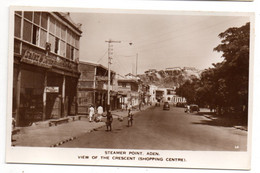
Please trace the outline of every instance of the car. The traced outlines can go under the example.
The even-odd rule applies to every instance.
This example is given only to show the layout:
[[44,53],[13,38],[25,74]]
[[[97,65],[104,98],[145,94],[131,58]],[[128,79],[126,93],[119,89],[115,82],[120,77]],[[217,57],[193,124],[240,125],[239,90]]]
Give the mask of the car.
[[170,104],[168,102],[164,102],[163,109],[164,110],[170,110]]
[[191,113],[196,111],[197,112],[201,111],[200,110],[199,106],[195,104],[191,104],[190,107],[190,111]]

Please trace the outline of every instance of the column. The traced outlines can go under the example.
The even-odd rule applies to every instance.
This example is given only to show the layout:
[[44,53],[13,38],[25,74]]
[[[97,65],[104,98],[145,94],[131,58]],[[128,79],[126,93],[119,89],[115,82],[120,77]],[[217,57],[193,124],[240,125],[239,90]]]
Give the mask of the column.
[[63,118],[65,115],[65,79],[66,81],[65,76],[63,76],[62,90],[62,109],[61,107],[62,111],[61,109],[62,115]]
[[20,105],[20,99],[21,83],[21,70],[19,66],[17,69],[17,80],[16,95],[16,104],[15,102],[16,106],[16,112],[15,110],[16,114],[15,118],[16,122],[16,126],[19,126],[20,124],[20,111],[19,113]]
[[46,91],[47,83],[47,73],[46,71],[44,75],[44,79],[43,88],[44,88],[43,95],[43,112],[42,119],[43,121],[46,120],[46,101],[47,95]]

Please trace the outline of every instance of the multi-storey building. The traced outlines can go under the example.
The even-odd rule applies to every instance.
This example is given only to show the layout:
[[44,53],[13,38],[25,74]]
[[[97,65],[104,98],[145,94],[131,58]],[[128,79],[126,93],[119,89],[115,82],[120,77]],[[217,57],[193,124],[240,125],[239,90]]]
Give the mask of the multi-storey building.
[[76,100],[77,82],[80,75],[78,71],[79,45],[81,34],[80,24],[75,24],[71,19],[68,13],[32,11],[15,11],[14,18],[14,47],[13,51],[14,55],[13,76],[13,115],[15,118],[18,126],[21,126],[29,124],[34,121],[40,121],[48,119],[63,117],[76,114]]
[[[105,67],[103,65],[91,62],[86,62],[80,61],[79,64],[79,70],[81,74],[78,85],[78,113],[82,114],[86,114],[90,105],[94,105],[92,106],[97,107],[100,105],[106,110],[107,103],[108,87],[108,69]],[[115,75],[115,71],[111,71],[110,92],[110,102],[111,110],[112,110],[116,109],[118,104],[118,100],[116,96],[115,85],[114,86],[115,81],[114,79]]]
[[137,106],[139,104],[140,100],[139,86],[140,82],[138,79],[132,78],[120,78],[122,79],[118,79],[118,86],[117,91],[118,89],[118,93],[120,96],[120,103],[123,104],[132,104],[132,106]]

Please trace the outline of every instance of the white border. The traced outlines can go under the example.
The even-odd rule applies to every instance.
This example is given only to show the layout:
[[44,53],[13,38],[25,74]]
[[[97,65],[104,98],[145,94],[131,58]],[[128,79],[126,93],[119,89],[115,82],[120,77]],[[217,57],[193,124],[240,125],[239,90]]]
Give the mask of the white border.
[[[79,7],[112,8],[144,9],[159,10],[159,9],[178,10],[207,11],[223,11],[256,12],[256,40],[255,47],[257,47],[259,38],[257,34],[258,22],[257,23],[259,17],[258,2],[247,3],[243,2],[239,3],[235,2],[174,2],[149,2],[121,3],[112,1],[100,3],[100,1],[93,2],[89,1],[83,2],[79,0],[76,0],[68,2],[58,0],[54,2],[50,0],[40,1],[12,1],[3,3],[1,6],[1,16],[4,16],[3,23],[7,24],[1,27],[2,40],[1,42],[1,55],[7,56],[7,41],[8,29],[7,25],[9,21],[7,12],[9,5],[18,5],[63,6]],[[81,167],[55,166],[47,165],[43,166],[35,165],[25,165],[5,164],[4,157],[2,154],[1,160],[0,171],[3,167],[4,172],[22,172],[23,170],[26,172],[57,172],[64,171],[62,172],[83,171],[90,170],[94,172],[106,171],[111,170],[115,172],[126,171],[139,171],[137,172],[146,171],[152,172],[154,171],[158,172],[158,169],[141,168],[132,170],[130,168],[92,167]],[[255,109],[250,112],[254,112],[252,126],[254,131],[253,140],[253,148],[254,150],[252,154],[253,158],[253,164],[251,172],[259,172],[259,136],[257,132],[260,128],[257,128],[259,120],[258,115],[260,111],[251,105]],[[255,63],[250,62],[250,65],[255,67],[254,80],[254,91],[250,95],[251,97],[254,92],[254,98],[249,98],[255,100],[254,103],[257,104],[259,93],[257,90],[259,83],[259,61],[256,57]],[[2,58],[0,63],[1,67],[1,81],[7,81],[7,59]],[[6,85],[0,85],[1,97],[1,110],[5,110],[6,90]],[[1,136],[5,136],[5,117],[0,117],[1,127],[3,130],[0,131]],[[173,171],[183,172],[215,172],[208,170],[184,170],[176,169]],[[1,141],[1,153],[5,153],[4,141]],[[161,172],[169,172],[173,169],[160,169]],[[259,56],[259,50],[255,49],[255,57]],[[222,170],[221,172],[230,172],[228,171]]]

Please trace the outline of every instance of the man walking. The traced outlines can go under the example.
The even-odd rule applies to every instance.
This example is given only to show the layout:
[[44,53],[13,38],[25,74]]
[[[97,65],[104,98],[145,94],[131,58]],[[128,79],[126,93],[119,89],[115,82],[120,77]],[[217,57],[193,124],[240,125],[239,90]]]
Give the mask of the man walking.
[[92,122],[95,111],[94,107],[93,106],[92,104],[89,109],[89,122]]

